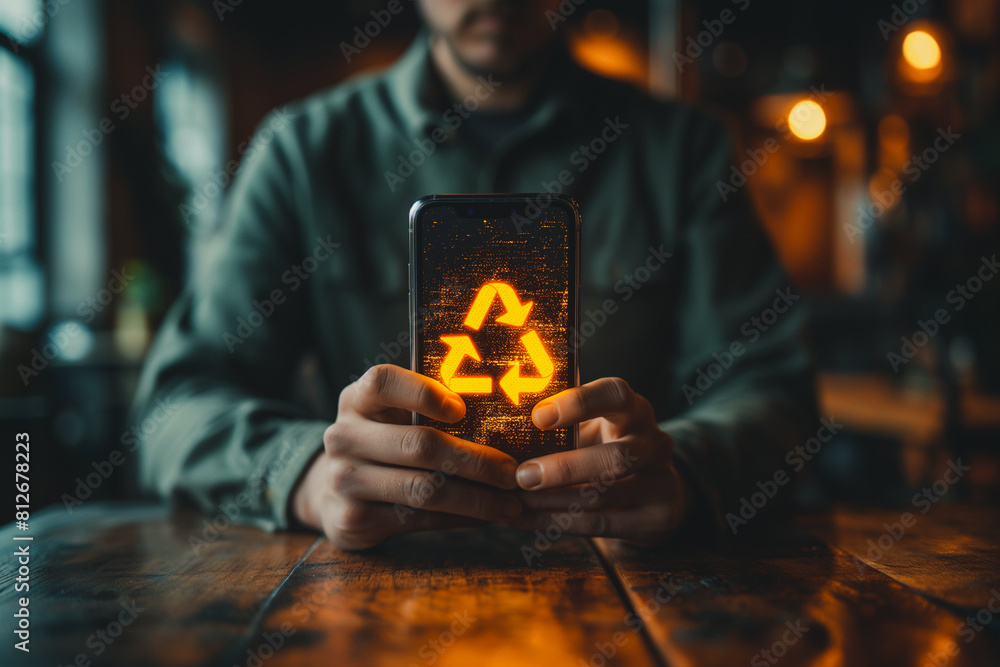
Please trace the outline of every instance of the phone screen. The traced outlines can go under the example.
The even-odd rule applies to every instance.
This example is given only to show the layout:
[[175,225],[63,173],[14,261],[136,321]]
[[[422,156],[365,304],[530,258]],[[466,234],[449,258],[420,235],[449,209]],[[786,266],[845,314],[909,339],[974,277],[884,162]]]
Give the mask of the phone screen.
[[574,201],[542,195],[519,195],[512,198],[439,196],[418,201],[411,213],[411,317],[413,370],[435,379],[462,396],[468,411],[459,423],[448,424],[416,416],[416,422],[431,425],[456,436],[505,451],[520,460],[576,447],[576,428],[541,431],[531,423],[531,409],[541,399],[577,384],[577,350],[567,344],[569,328],[577,326],[579,217]]

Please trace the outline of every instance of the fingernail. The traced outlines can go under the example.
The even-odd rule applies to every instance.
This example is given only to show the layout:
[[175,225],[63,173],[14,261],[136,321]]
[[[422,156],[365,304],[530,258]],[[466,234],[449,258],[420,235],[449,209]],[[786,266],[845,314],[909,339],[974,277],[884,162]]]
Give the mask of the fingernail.
[[536,407],[532,414],[532,418],[536,426],[540,428],[547,428],[551,427],[557,423],[559,415],[558,409],[554,403],[549,403]]
[[459,399],[448,397],[444,404],[445,409],[449,416],[456,420],[464,416],[465,408],[464,403]]
[[529,463],[523,465],[518,469],[516,477],[520,487],[527,490],[532,489],[538,486],[542,483],[542,475],[540,467],[537,464]]

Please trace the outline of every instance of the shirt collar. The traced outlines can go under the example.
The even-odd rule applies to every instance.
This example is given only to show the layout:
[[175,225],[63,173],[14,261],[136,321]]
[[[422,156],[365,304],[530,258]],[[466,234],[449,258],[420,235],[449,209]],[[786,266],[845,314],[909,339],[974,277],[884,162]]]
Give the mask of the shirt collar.
[[[424,30],[419,33],[405,53],[387,72],[388,91],[406,131],[411,136],[424,137],[436,128],[448,129],[442,114],[452,104],[432,61],[430,53],[430,34]],[[563,116],[577,116],[584,106],[582,80],[587,74],[574,63],[564,47],[558,46],[551,63],[552,73],[544,82],[538,105],[528,124],[535,126],[546,125]]]

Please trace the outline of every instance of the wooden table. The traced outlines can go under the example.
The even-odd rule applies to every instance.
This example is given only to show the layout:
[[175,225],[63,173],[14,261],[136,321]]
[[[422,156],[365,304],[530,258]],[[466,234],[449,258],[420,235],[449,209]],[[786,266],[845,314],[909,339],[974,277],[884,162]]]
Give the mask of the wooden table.
[[[1000,613],[1000,511],[937,505],[898,532],[901,510],[845,511],[810,517],[729,548],[677,547],[645,551],[607,540],[558,539],[528,564],[521,546],[534,547],[535,536],[499,527],[404,536],[366,553],[344,553],[311,534],[271,534],[240,525],[205,531],[207,517],[156,506],[89,504],[71,514],[56,506],[34,516],[27,534],[9,525],[1,531],[0,610],[4,619],[0,665],[240,665],[248,667],[299,665],[485,666],[722,665],[1000,665],[1000,620],[975,630],[964,618]],[[12,614],[18,609],[16,547],[30,544],[30,656],[14,649]]]

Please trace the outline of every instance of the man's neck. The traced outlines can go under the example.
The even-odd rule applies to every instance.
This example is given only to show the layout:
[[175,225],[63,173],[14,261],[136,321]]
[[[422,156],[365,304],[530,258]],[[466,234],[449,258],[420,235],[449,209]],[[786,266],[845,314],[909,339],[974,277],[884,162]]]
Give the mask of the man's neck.
[[[431,40],[430,52],[432,59],[448,91],[455,100],[462,100],[471,95],[476,96],[476,91],[483,89],[480,77],[487,75],[474,73],[461,63],[443,38],[436,37]],[[477,96],[480,109],[497,111],[517,109],[525,103],[534,90],[545,68],[537,67],[526,71],[521,76],[493,78],[501,84],[492,90],[491,94],[484,99]]]

